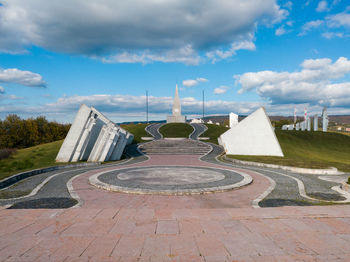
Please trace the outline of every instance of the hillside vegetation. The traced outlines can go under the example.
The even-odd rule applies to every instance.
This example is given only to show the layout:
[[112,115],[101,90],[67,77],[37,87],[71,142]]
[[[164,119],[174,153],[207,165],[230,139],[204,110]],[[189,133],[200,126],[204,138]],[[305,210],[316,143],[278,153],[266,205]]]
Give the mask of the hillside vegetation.
[[62,144],[63,140],[53,142],[18,150],[17,152],[8,158],[0,160],[0,180],[13,174],[35,169],[57,165],[59,164],[54,161]]
[[285,157],[251,156],[239,156],[241,155],[228,156],[236,159],[259,162],[291,166],[315,168],[320,168],[335,167],[342,171],[350,172],[350,137],[342,134],[328,132],[326,133],[322,132],[288,131],[276,130],[276,135],[279,141]]
[[186,123],[170,123],[163,125],[159,130],[159,132],[164,136],[162,137],[173,138],[188,138],[189,136],[194,130],[192,126]]
[[221,125],[209,124],[205,124],[207,127],[208,129],[199,137],[207,137],[211,138],[209,140],[205,140],[205,142],[210,142],[216,144],[218,144],[218,140],[217,139],[222,133],[226,132],[229,128]]
[[18,116],[14,114],[9,114],[4,121],[0,120],[0,148],[24,148],[45,143],[47,143],[64,139],[68,132],[71,124],[60,124],[56,122],[52,122],[48,121],[45,117],[39,117],[35,118],[22,119]]
[[121,127],[134,135],[134,138],[133,143],[135,144],[139,143],[144,142],[141,138],[142,137],[150,137],[150,133],[149,135],[145,130],[145,128],[150,124],[124,124],[119,126],[121,126]]

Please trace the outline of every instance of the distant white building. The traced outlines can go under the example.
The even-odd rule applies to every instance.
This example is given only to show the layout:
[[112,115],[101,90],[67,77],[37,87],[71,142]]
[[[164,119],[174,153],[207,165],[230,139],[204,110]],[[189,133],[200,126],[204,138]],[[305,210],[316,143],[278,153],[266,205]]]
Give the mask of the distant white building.
[[201,119],[192,119],[190,123],[202,123],[205,122]]

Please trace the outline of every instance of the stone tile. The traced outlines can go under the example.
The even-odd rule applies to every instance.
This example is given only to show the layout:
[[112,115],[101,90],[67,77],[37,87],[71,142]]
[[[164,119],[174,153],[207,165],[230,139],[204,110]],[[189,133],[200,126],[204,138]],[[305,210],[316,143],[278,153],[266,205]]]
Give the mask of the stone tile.
[[144,237],[137,235],[125,235],[121,237],[121,238],[114,249],[111,256],[114,257],[131,257],[136,258],[140,257],[144,243]]
[[89,246],[84,251],[81,255],[83,257],[92,258],[96,257],[98,258],[107,257],[111,256],[112,253],[117,244],[120,239],[120,236],[112,237],[101,236],[93,240]]
[[170,234],[174,235],[175,234],[179,234],[179,229],[178,222],[175,220],[158,220],[157,223],[156,234]]
[[136,222],[133,220],[126,220],[118,219],[117,221],[108,233],[108,235],[112,235],[117,234],[117,235],[124,234],[129,234],[133,231],[136,226]]
[[226,232],[222,224],[221,225],[218,221],[212,220],[203,220],[205,221],[200,221],[201,226],[204,232],[204,233],[209,234],[218,234],[222,235],[226,234]]
[[225,257],[229,255],[223,243],[219,240],[213,237],[209,236],[203,236],[205,235],[201,236],[197,236],[195,237],[198,248],[201,255],[205,257],[215,257],[220,256],[220,257],[224,256]]
[[155,234],[157,223],[158,222],[152,221],[148,221],[144,222],[138,222],[135,224],[135,228],[133,229],[132,234],[139,235],[150,235]]
[[192,235],[203,234],[204,232],[204,231],[200,223],[200,220],[198,219],[191,219],[187,218],[185,219],[180,219],[179,222],[180,234],[188,234]]

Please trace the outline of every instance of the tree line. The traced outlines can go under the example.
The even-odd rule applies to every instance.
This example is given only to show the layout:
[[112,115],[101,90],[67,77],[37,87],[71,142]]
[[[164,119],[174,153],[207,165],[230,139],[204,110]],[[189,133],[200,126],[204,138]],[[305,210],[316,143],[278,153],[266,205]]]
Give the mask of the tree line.
[[71,124],[62,124],[55,122],[51,122],[47,120],[44,116],[40,116],[36,118],[22,119],[16,114],[11,114],[6,117],[5,121],[0,119],[0,148],[24,148],[40,144],[47,143],[59,140],[64,139],[68,132]]

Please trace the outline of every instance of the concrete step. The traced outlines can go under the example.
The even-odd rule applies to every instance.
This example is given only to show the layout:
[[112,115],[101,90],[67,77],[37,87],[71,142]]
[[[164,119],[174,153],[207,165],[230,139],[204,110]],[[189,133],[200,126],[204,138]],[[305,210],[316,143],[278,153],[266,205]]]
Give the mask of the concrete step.
[[208,145],[194,140],[188,139],[176,139],[172,140],[166,139],[160,139],[162,140],[157,140],[141,145],[139,148],[143,153],[148,154],[163,154],[165,155],[178,154],[199,155],[203,155],[209,152],[212,148]]

